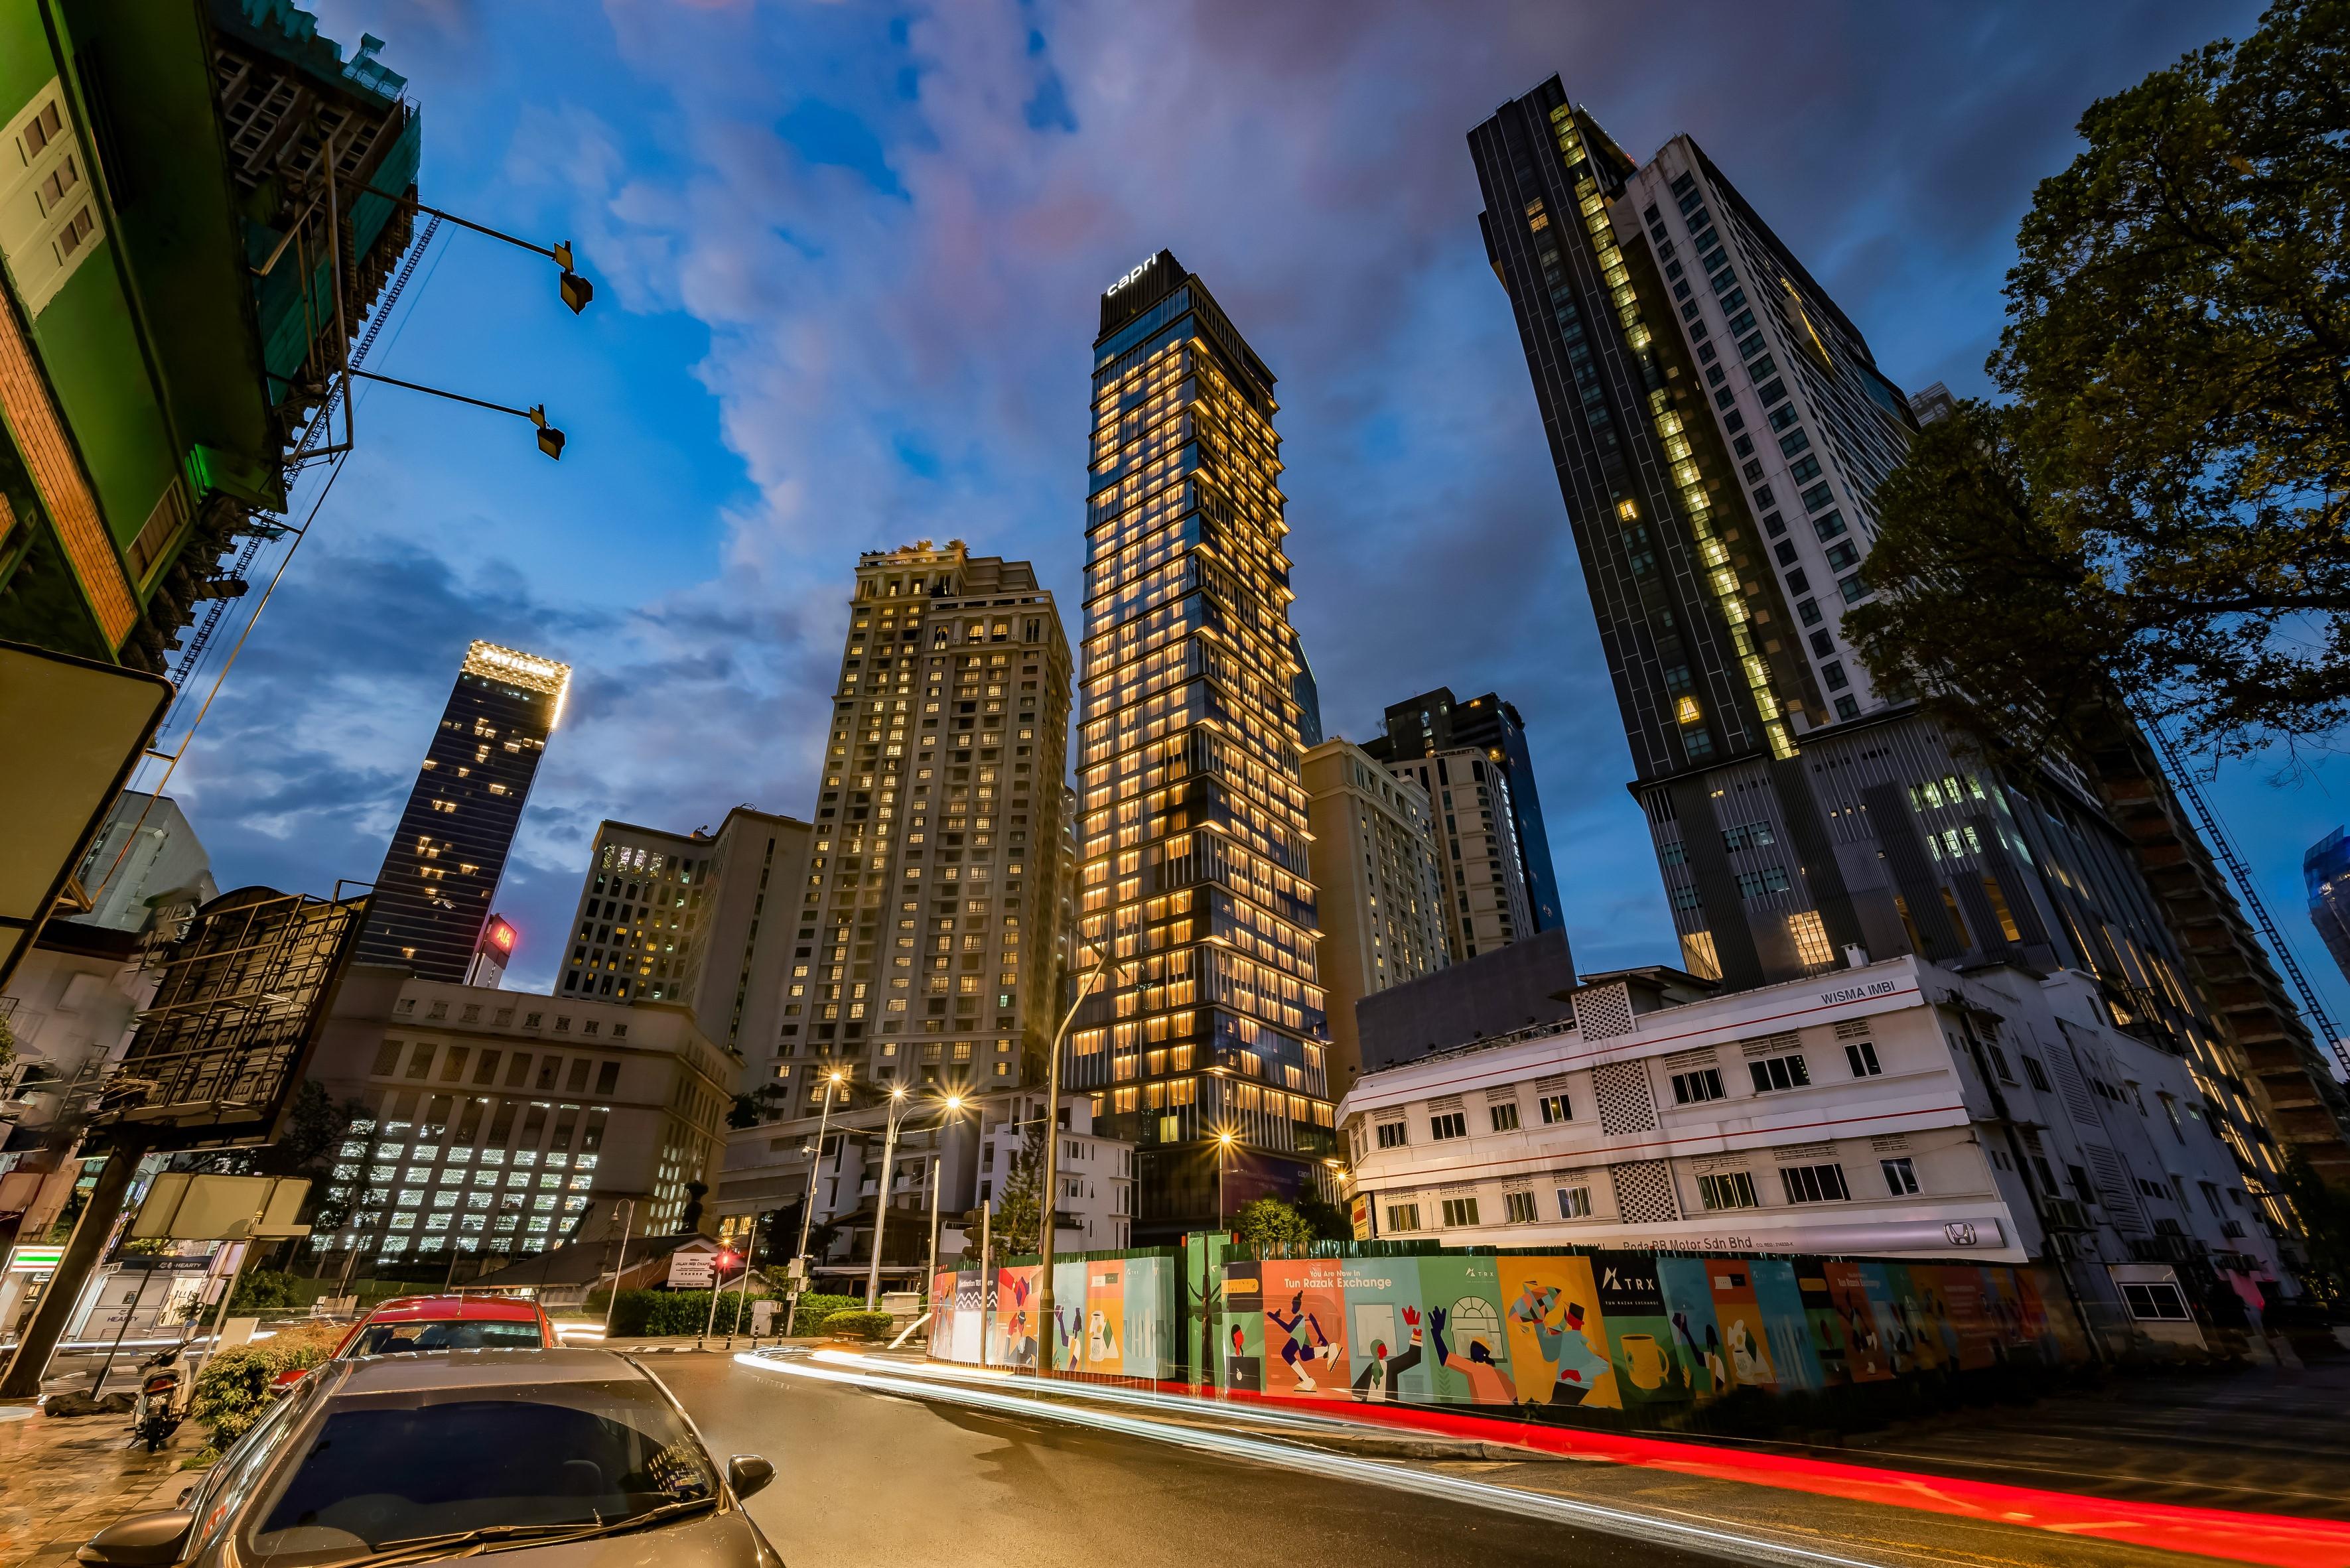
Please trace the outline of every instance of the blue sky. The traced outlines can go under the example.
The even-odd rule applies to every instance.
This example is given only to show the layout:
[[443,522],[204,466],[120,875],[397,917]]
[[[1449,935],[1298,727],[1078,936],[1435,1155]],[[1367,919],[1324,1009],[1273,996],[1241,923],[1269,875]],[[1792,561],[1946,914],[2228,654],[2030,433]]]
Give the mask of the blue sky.
[[[1073,614],[1080,564],[1088,356],[1097,291],[1161,245],[1201,274],[1279,377],[1299,624],[1334,732],[1367,736],[1386,703],[1435,685],[1510,697],[1527,717],[1575,947],[1586,970],[1672,958],[1671,935],[1514,328],[1480,248],[1467,130],[1555,69],[1636,157],[1690,131],[1849,309],[1897,383],[1981,392],[2015,226],[2036,180],[2063,166],[2085,103],[2253,16],[2246,4],[1683,6],[1199,3],[1136,7],[962,0],[942,6],[322,0],[322,29],[349,45],[370,30],[423,110],[425,200],[519,234],[575,240],[598,299],[575,320],[538,258],[444,228],[374,353],[372,369],[508,403],[543,402],[571,441],[560,465],[540,458],[522,424],[377,386],[358,403],[360,450],[339,477],[173,782],[223,880],[311,888],[372,876],[468,639],[484,636],[573,662],[573,699],[545,762],[500,906],[525,933],[515,983],[546,984],[597,823],[606,816],[688,830],[742,803],[806,815],[855,552],[934,536],[1032,561]],[[2215,797],[2298,940],[2300,849],[2350,813],[2350,772],[2329,761],[2279,786],[2268,767],[2225,770]]]

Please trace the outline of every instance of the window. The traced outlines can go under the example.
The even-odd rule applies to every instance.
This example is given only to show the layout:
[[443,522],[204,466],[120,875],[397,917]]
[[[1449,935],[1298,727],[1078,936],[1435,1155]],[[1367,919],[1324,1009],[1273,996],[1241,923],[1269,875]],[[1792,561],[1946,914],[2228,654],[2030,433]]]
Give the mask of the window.
[[1721,1099],[1726,1096],[1719,1068],[1706,1068],[1672,1075],[1671,1082],[1676,1104],[1690,1104]]
[[1773,866],[1755,872],[1739,874],[1737,880],[1742,898],[1758,898],[1771,892],[1787,890],[1791,883],[1783,867]]
[[[1520,1128],[1520,1114],[1518,1106],[1513,1102],[1490,1105],[1489,1111],[1492,1130],[1498,1133],[1514,1131]],[[1531,1204],[1530,1195],[1527,1201]]]
[[1417,1204],[1389,1205],[1387,1210],[1387,1229],[1391,1232],[1411,1231],[1420,1229],[1419,1211]]
[[1703,1207],[1709,1210],[1729,1210],[1758,1207],[1758,1200],[1750,1172],[1737,1171],[1700,1176],[1699,1188]]
[[1431,1132],[1434,1138],[1439,1141],[1466,1137],[1465,1113],[1456,1111],[1431,1116]]
[[1807,1064],[1804,1056],[1798,1054],[1754,1060],[1748,1064],[1755,1092],[1759,1094],[1809,1085]]
[[1480,1224],[1477,1199],[1473,1197],[1443,1199],[1441,1205],[1443,1225],[1448,1228],[1472,1227]]
[[1787,1201],[1793,1204],[1848,1200],[1850,1196],[1840,1163],[1783,1168],[1781,1174]]
[[1556,1194],[1561,1220],[1590,1219],[1593,1212],[1589,1189],[1585,1187],[1558,1188]]
[[1845,1047],[1852,1075],[1855,1078],[1879,1075],[1882,1070],[1872,1041],[1865,1039],[1847,1043]]
[[1407,1124],[1399,1121],[1378,1124],[1376,1128],[1378,1147],[1386,1148],[1404,1147],[1408,1142]]
[[1530,1223],[1538,1220],[1538,1215],[1534,1195],[1530,1191],[1519,1191],[1504,1194],[1506,1221],[1510,1223]]
[[2169,1282],[2124,1282],[2121,1287],[2126,1303],[2134,1318],[2144,1320],[2180,1322],[2189,1321],[2189,1314],[2177,1284]]
[[2042,1092],[2052,1092],[2052,1084],[2041,1063],[2028,1053],[2022,1056],[2027,1075],[2034,1088]]
[[1916,1194],[1919,1189],[1911,1158],[1903,1157],[1883,1159],[1881,1163],[1890,1195],[1898,1197]]
[[1568,1095],[1563,1091],[1540,1096],[1538,1100],[1539,1114],[1546,1126],[1572,1120],[1572,1111]]

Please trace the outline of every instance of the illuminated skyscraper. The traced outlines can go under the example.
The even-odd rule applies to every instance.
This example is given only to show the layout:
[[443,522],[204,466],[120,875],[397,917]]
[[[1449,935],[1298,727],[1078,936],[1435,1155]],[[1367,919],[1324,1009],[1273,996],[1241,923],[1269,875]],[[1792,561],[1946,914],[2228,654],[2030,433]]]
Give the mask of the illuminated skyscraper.
[[378,877],[369,923],[359,942],[358,962],[407,965],[421,979],[460,983],[465,980],[548,736],[558,720],[571,670],[567,664],[483,641],[472,644]]
[[859,556],[817,809],[781,1007],[772,1108],[779,1116],[820,1114],[825,1072],[846,1065],[860,1085],[935,1085],[983,1092],[1014,1089],[1037,1077],[1057,1022],[1053,975],[1070,659],[1053,596],[1039,587],[1030,563],[969,555],[962,540],[910,546]]
[[1316,975],[1315,894],[1307,864],[1307,798],[1300,777],[1302,667],[1288,619],[1290,591],[1273,377],[1199,281],[1162,250],[1103,295],[1095,363],[1077,784],[1082,812],[1078,972],[1107,946],[1112,969],[1072,1033],[1071,1083],[1097,1096],[1096,1127],[1137,1142],[1137,1244],[1204,1226],[1253,1196],[1305,1188],[1331,1143],[1323,991]]

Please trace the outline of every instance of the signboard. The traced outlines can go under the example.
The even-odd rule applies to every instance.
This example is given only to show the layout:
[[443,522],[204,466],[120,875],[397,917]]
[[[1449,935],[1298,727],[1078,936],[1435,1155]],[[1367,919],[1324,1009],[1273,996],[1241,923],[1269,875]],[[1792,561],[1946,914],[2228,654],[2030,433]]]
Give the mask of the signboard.
[[0,769],[0,984],[4,984],[64,893],[173,695],[173,687],[158,677],[13,643],[0,643],[0,735],[10,737],[8,766]]
[[63,1245],[50,1246],[19,1246],[12,1249],[6,1267],[8,1272],[44,1272],[52,1271],[57,1267],[66,1250]]
[[672,1289],[710,1289],[715,1282],[714,1251],[681,1249],[671,1254],[666,1283]]
[[128,1232],[134,1240],[221,1241],[306,1234],[308,1228],[294,1223],[310,1188],[310,1179],[227,1176],[166,1171],[156,1176]]

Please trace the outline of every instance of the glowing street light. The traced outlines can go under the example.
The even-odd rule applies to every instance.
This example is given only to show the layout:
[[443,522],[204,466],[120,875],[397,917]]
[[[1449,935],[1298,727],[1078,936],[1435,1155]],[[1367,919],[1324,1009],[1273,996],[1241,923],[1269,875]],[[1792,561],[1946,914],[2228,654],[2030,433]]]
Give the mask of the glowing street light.
[[[807,1262],[807,1251],[817,1180],[834,1089],[845,1091],[849,1074],[846,1068],[836,1066],[826,1073],[818,1136],[811,1161],[798,1245],[795,1261],[801,1272],[797,1283],[804,1289],[810,1282],[811,1271]],[[796,1307],[801,1290],[793,1290],[788,1293],[785,1336],[791,1336],[795,1326]]]
[[866,1310],[871,1312],[877,1307],[883,1241],[894,1165],[894,1148],[908,1099],[906,1085],[899,1084],[891,1088],[886,1121],[885,1143],[876,1195],[876,1210],[872,1251],[868,1268]]

